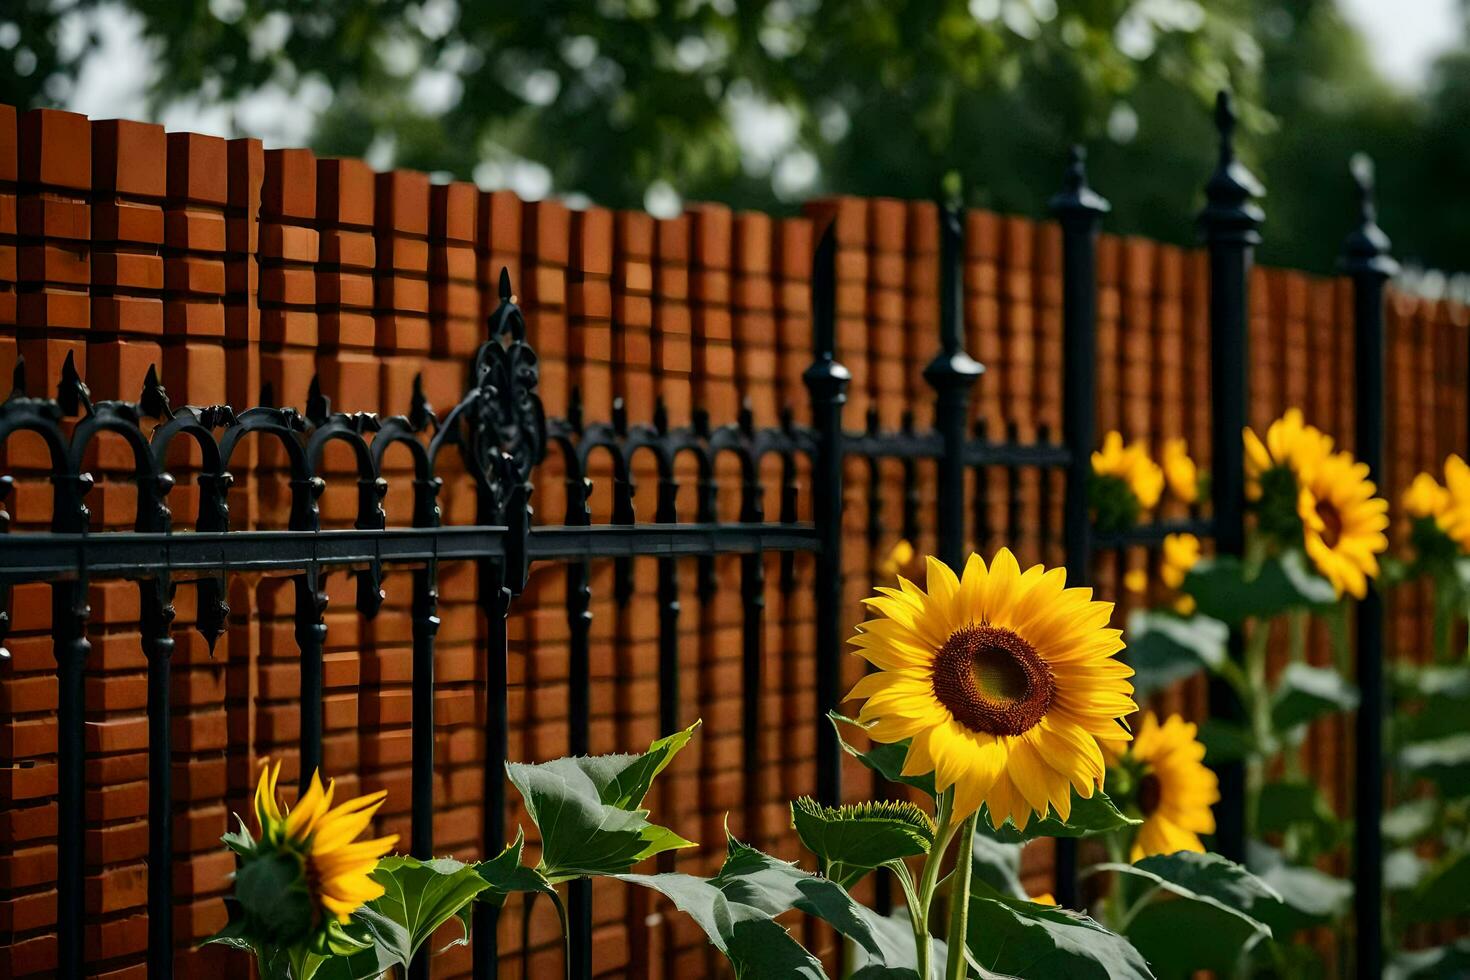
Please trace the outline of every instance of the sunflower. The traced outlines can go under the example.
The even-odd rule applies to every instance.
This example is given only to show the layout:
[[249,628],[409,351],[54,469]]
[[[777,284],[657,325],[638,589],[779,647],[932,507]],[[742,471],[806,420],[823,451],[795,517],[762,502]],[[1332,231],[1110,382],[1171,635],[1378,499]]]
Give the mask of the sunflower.
[[1444,463],[1446,500],[1440,513],[1436,514],[1436,523],[1463,551],[1470,552],[1470,468],[1459,455],[1450,455]]
[[1149,457],[1147,442],[1124,443],[1121,433],[1115,430],[1106,434],[1101,451],[1092,453],[1092,471],[1097,478],[1119,480],[1131,493],[1141,509],[1152,509],[1158,502],[1164,488],[1165,476],[1163,470]]
[[910,741],[902,772],[909,776],[935,772],[937,790],[953,792],[953,819],[966,818],[984,803],[996,828],[1009,817],[1020,829],[1052,808],[1064,820],[1070,816],[1072,789],[1087,799],[1104,783],[1105,767],[1098,739],[1128,739],[1119,722],[1134,710],[1130,668],[1115,657],[1123,648],[1120,630],[1107,628],[1113,604],[1093,601],[1089,589],[1065,587],[1065,570],[1034,566],[1023,573],[1011,551],[1002,548],[989,565],[972,554],[960,577],[932,556],[927,559],[927,591],[904,579],[864,601],[879,616],[861,624],[851,641],[878,670],[861,679],[848,697],[865,700],[858,717],[876,742]]
[[900,538],[879,563],[879,574],[886,579],[893,579],[910,570],[915,561],[916,552],[911,542],[904,538]]
[[1427,472],[1420,472],[1401,496],[1401,503],[1405,512],[1410,518],[1417,519],[1429,518],[1437,520],[1449,510],[1452,500],[1449,491]]
[[1161,457],[1162,468],[1169,490],[1182,503],[1190,505],[1197,503],[1201,495],[1201,480],[1197,466],[1188,454],[1186,440],[1178,437],[1164,441]]
[[1304,549],[1318,570],[1333,586],[1338,595],[1346,592],[1359,599],[1366,594],[1368,580],[1379,574],[1377,555],[1387,550],[1388,542],[1385,532],[1389,524],[1387,501],[1374,496],[1376,487],[1368,478],[1368,467],[1344,451],[1326,457],[1304,474],[1298,495],[1297,511],[1302,523]]
[[1378,575],[1377,555],[1387,550],[1387,502],[1374,496],[1376,487],[1368,478],[1368,468],[1346,451],[1334,451],[1332,438],[1304,422],[1301,412],[1293,408],[1270,426],[1264,443],[1250,428],[1244,431],[1248,496],[1254,501],[1262,531],[1283,545],[1301,547],[1339,595],[1345,592],[1359,598],[1366,594],[1367,580]]
[[1131,770],[1136,779],[1134,801],[1144,821],[1135,838],[1130,856],[1132,862],[1154,854],[1166,854],[1184,850],[1201,852],[1205,849],[1198,835],[1216,830],[1211,806],[1220,800],[1217,776],[1202,763],[1206,749],[1196,738],[1197,726],[1175,715],[1160,724],[1152,711],[1146,712],[1131,744],[1122,755],[1121,765]]
[[276,785],[280,770],[279,761],[272,767],[266,762],[256,789],[255,808],[262,850],[290,853],[298,859],[319,920],[346,922],[354,911],[384,894],[384,887],[369,877],[381,857],[391,849],[398,839],[396,835],[366,840],[355,840],[368,826],[387,795],[383,791],[352,799],[333,807],[334,780],[323,787],[318,773],[314,773],[308,788],[294,807],[284,813],[276,800]]

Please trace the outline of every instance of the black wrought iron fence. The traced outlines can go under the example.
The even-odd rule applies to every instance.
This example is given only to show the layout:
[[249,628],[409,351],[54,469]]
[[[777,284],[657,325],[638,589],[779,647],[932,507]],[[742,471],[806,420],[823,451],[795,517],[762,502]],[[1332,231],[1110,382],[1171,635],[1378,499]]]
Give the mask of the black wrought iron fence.
[[[816,793],[826,803],[840,800],[842,753],[824,716],[841,698],[843,462],[859,457],[876,477],[883,460],[898,460],[903,469],[905,534],[918,528],[917,464],[932,459],[937,470],[938,557],[958,568],[966,542],[991,539],[986,471],[1002,467],[1013,490],[1004,536],[1021,532],[1015,485],[1026,468],[1066,474],[1060,534],[1072,582],[1087,583],[1096,550],[1155,544],[1181,529],[1213,537],[1217,553],[1241,553],[1245,488],[1241,438],[1248,401],[1247,285],[1262,214],[1252,202],[1261,189],[1234,156],[1229,100],[1222,96],[1217,113],[1221,153],[1199,221],[1210,256],[1212,515],[1099,536],[1091,528],[1086,493],[1095,432],[1095,241],[1108,203],[1088,187],[1080,150],[1053,205],[1063,240],[1064,414],[1060,444],[1043,429],[1032,444],[968,430],[968,399],[983,370],[962,347],[962,221],[955,210],[942,214],[940,349],[923,373],[935,393],[935,428],[844,429],[847,375],[835,347],[835,238],[829,228],[815,253],[813,275],[814,360],[803,376],[811,398],[811,424],[757,428],[747,412],[733,425],[630,424],[621,410],[605,422],[543,417],[536,355],[507,275],[463,397],[441,419],[418,394],[406,416],[335,413],[314,386],[303,413],[287,408],[173,407],[152,372],[138,401],[94,401],[69,360],[54,398],[30,397],[20,364],[11,396],[0,407],[0,441],[23,429],[45,440],[53,468],[53,518],[49,532],[0,536],[0,602],[18,582],[50,582],[58,689],[58,943],[60,976],[80,977],[84,968],[84,682],[89,664],[87,585],[103,579],[136,580],[142,600],[142,645],[148,661],[148,968],[153,978],[173,975],[170,677],[175,589],[187,583],[198,591],[198,629],[211,643],[226,628],[226,577],[247,571],[291,574],[295,590],[295,637],[300,654],[301,772],[307,776],[322,760],[326,574],[355,574],[358,610],[370,618],[380,612],[384,569],[411,570],[412,668],[411,853],[433,855],[434,659],[440,563],[474,561],[487,624],[483,839],[487,849],[506,839],[504,771],[508,733],[506,618],[534,562],[564,562],[570,639],[569,752],[589,750],[591,560],[614,559],[617,597],[632,595],[631,558],[653,556],[657,568],[659,728],[672,733],[680,719],[678,558],[699,558],[702,593],[716,588],[710,564],[718,554],[740,555],[744,764],[748,787],[757,785],[766,552],[815,555]],[[1357,722],[1357,964],[1366,976],[1380,963],[1382,610],[1373,593],[1358,611],[1358,676],[1364,703]],[[1379,477],[1383,450],[1383,284],[1393,270],[1365,188],[1360,226],[1349,240],[1345,263],[1356,293],[1357,451]],[[285,531],[231,530],[227,497],[232,457],[243,438],[257,433],[281,445],[289,473],[290,513]],[[86,448],[104,432],[120,436],[131,450],[138,492],[134,531],[93,533],[88,529]],[[321,529],[317,501],[327,485],[322,453],[331,442],[349,446],[355,465],[357,512],[351,529]],[[196,530],[173,532],[167,450],[180,437],[198,447]],[[472,526],[443,525],[438,504],[440,458],[452,449],[474,482],[478,512]],[[1217,849],[1238,860],[1244,853],[1243,779],[1238,764],[1222,765]],[[561,457],[568,502],[561,525],[530,524],[535,468],[549,452]],[[412,457],[412,522],[407,528],[386,526],[384,453],[401,444]],[[570,886],[571,973],[590,976],[592,908],[586,881]],[[494,911],[481,906],[473,929],[474,975],[494,976],[498,955]],[[741,511],[734,522],[717,518],[716,465],[727,454],[739,463]],[[589,506],[589,458],[611,460],[612,517],[594,524]],[[651,522],[640,520],[634,506],[634,463],[651,455],[658,490]],[[678,520],[676,468],[684,456],[696,461],[696,520]],[[1063,904],[1076,903],[1076,850],[1058,843],[1056,890]],[[781,512],[771,521],[763,511],[762,460],[779,459]],[[809,472],[810,522],[797,520],[801,471]],[[1216,690],[1211,710],[1230,717],[1239,711],[1229,690]],[[1050,541],[1050,479],[1044,479],[1040,542]],[[779,586],[794,588],[788,559]],[[980,476],[966,508],[969,472]]]

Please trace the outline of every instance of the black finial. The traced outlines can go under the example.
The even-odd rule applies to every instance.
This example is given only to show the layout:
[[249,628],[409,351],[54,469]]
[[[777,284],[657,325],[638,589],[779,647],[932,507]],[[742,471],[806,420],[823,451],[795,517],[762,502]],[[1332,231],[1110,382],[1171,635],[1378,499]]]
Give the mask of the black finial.
[[1399,265],[1390,255],[1391,241],[1378,224],[1374,197],[1375,171],[1373,161],[1366,154],[1358,153],[1351,158],[1349,166],[1358,196],[1358,224],[1345,240],[1340,265],[1350,275],[1369,274],[1389,278],[1399,273]]
[[880,424],[879,414],[876,406],[869,406],[866,415],[866,431],[870,434],[875,434],[879,432]]
[[656,398],[653,416],[653,424],[656,431],[661,434],[667,434],[669,424],[667,406],[661,393]]
[[157,375],[156,365],[150,364],[146,373],[139,401],[139,407],[143,415],[156,419],[164,419],[173,417],[167,393]]
[[26,397],[26,383],[25,360],[23,355],[18,355],[12,373],[12,388],[9,398],[13,399]]
[[322,392],[318,376],[314,374],[309,385],[304,414],[306,419],[314,425],[319,427],[326,423],[331,413],[331,401]]
[[502,302],[514,302],[514,296],[508,267],[503,266],[500,273],[499,280],[499,297]]
[[1111,209],[1110,203],[1089,186],[1086,168],[1087,149],[1080,144],[1075,144],[1070,148],[1067,168],[1064,176],[1062,189],[1049,200],[1049,209],[1064,225],[1071,221],[1090,223]]
[[779,421],[780,427],[783,431],[788,433],[793,430],[795,423],[794,411],[790,405],[783,405],[779,413]]
[[748,437],[754,434],[753,403],[748,395],[742,399],[737,416],[737,424],[742,434]]
[[1215,122],[1219,135],[1219,155],[1217,167],[1205,187],[1207,203],[1199,218],[1204,237],[1209,241],[1254,245],[1260,242],[1259,229],[1266,215],[1251,199],[1264,196],[1265,190],[1255,175],[1236,158],[1234,136],[1237,120],[1230,94],[1222,90],[1216,99]]
[[901,431],[906,434],[913,433],[915,426],[915,419],[914,412],[910,409],[903,411],[901,416],[900,425]]
[[573,386],[569,396],[568,414],[567,421],[569,428],[575,433],[580,434],[583,430],[583,414],[582,395],[580,386]]
[[74,352],[69,350],[63,364],[57,391],[57,401],[65,415],[75,415],[84,409],[90,416],[91,412],[90,391],[75,367]]
[[278,407],[275,403],[274,387],[273,382],[267,380],[262,382],[259,401],[261,407],[270,408]]
[[625,402],[622,396],[614,397],[612,409],[612,424],[615,433],[620,436],[626,436],[628,427],[628,416]]
[[428,428],[434,418],[433,408],[427,399],[423,387],[422,373],[416,373],[413,380],[408,419],[410,424],[415,431],[422,431]]
[[701,437],[708,437],[710,430],[710,416],[708,410],[702,407],[693,408],[692,415],[692,427],[695,433]]

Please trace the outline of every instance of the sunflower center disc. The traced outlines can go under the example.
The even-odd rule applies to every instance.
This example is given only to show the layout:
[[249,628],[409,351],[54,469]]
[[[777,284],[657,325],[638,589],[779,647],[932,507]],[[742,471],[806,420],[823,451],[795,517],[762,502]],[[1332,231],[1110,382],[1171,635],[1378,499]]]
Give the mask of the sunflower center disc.
[[1137,802],[1140,810],[1145,817],[1150,816],[1159,806],[1162,796],[1162,789],[1160,781],[1154,773],[1147,773],[1140,781],[1137,796]]
[[1343,523],[1340,513],[1333,503],[1326,500],[1319,500],[1316,505],[1316,513],[1325,525],[1320,535],[1329,549],[1334,548],[1340,539],[1343,528]]
[[952,713],[956,720],[972,730],[995,735],[1018,736],[1036,726],[1051,706],[1055,693],[1055,682],[1050,668],[1029,643],[1010,630],[986,625],[972,625],[953,632],[934,660],[933,685],[936,698]]

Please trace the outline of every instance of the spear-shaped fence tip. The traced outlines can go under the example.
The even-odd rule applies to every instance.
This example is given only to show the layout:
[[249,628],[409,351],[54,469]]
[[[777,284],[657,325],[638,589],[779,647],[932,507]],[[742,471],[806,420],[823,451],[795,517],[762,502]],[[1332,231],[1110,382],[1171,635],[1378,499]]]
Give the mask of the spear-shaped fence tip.
[[313,425],[320,426],[326,422],[330,414],[331,402],[322,392],[318,375],[314,374],[309,385],[305,408],[305,416]]
[[267,380],[262,382],[259,400],[261,407],[270,408],[277,407],[275,403],[274,388],[273,382]]
[[84,406],[90,414],[90,390],[82,379],[75,365],[74,352],[69,350],[63,362],[57,393],[57,400],[64,412],[68,415],[77,414]]
[[12,383],[11,398],[26,398],[26,384],[25,359],[23,355],[18,355],[12,373]]
[[160,382],[155,364],[150,364],[146,372],[139,401],[140,408],[144,415],[159,419],[172,416],[166,390]]
[[667,406],[661,393],[656,397],[653,418],[654,429],[661,434],[667,433],[668,429],[668,417]]
[[614,398],[612,409],[612,420],[614,432],[621,436],[627,434],[628,422],[626,403],[620,395]]
[[512,302],[514,298],[508,267],[503,266],[500,272],[499,281],[499,298],[504,302]]
[[417,431],[422,430],[428,426],[433,415],[433,409],[426,397],[423,387],[422,372],[415,374],[412,385],[409,413],[408,417],[411,426]]
[[567,422],[572,431],[581,434],[583,427],[583,416],[582,393],[579,385],[574,385],[571,390],[569,396],[568,415]]

